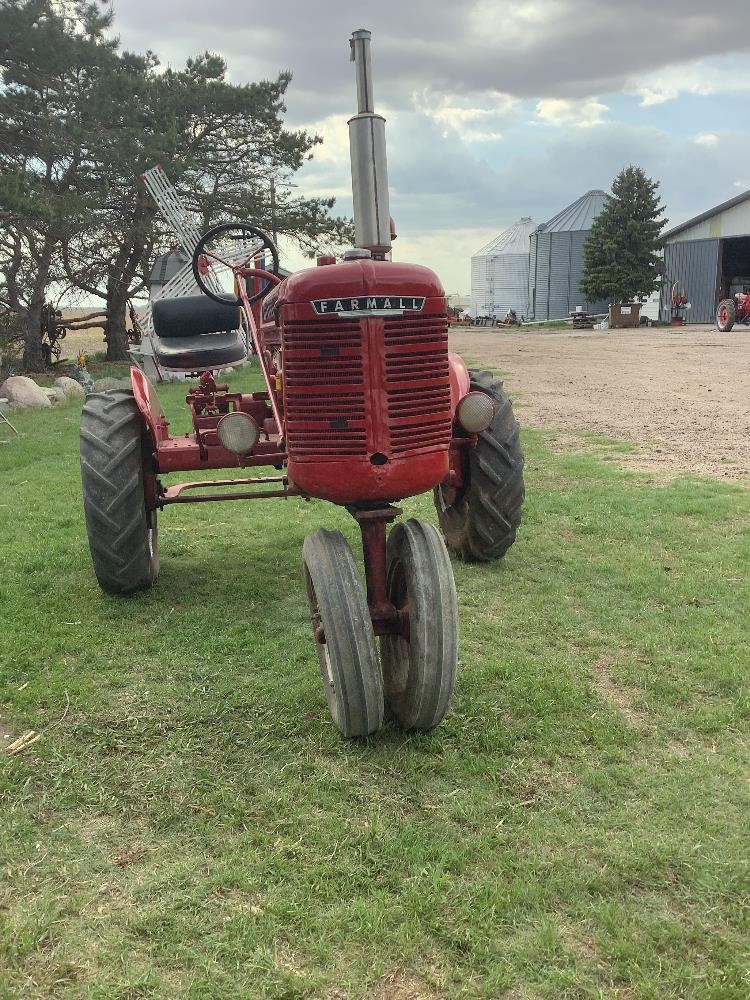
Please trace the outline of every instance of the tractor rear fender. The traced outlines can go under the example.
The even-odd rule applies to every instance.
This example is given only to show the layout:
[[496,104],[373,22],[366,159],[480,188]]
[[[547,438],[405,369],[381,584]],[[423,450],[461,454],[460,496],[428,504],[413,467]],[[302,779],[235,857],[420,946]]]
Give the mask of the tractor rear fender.
[[451,410],[454,422],[454,431],[449,453],[449,471],[443,483],[459,489],[463,486],[465,477],[466,455],[466,439],[462,432],[456,435],[455,419],[458,403],[470,390],[470,376],[464,360],[457,354],[449,351],[449,372],[451,399]]
[[154,453],[157,451],[159,442],[169,437],[166,422],[163,418],[163,411],[156,390],[144,373],[136,367],[132,367],[130,373],[131,381],[135,402],[144,419]]
[[451,410],[454,417],[459,402],[470,390],[470,377],[466,365],[461,357],[457,354],[449,352],[448,358],[449,362],[451,401]]

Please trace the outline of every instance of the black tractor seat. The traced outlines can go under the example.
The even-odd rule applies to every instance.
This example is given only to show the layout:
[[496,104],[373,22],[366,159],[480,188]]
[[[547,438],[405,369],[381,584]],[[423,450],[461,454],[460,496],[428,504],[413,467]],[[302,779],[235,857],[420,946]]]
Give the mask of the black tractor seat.
[[218,303],[203,294],[172,299],[159,299],[152,303],[152,318],[155,335],[152,339],[154,355],[159,365],[168,370],[185,371],[201,371],[228,366],[245,360],[247,354],[245,341],[240,331],[240,310],[238,306]]

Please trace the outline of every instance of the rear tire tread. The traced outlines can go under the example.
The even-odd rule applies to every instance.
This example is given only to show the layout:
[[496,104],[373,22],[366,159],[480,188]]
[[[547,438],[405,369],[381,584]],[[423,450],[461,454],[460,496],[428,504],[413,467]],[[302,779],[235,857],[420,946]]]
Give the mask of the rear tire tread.
[[[736,307],[733,299],[726,299],[720,301],[717,307],[716,316],[716,325],[720,332],[731,332],[736,321]],[[722,326],[721,313],[723,308],[726,308],[728,316],[727,320]]]
[[523,477],[524,457],[520,442],[520,428],[513,412],[512,402],[503,389],[503,383],[487,371],[470,371],[470,390],[484,392],[496,402],[496,414],[490,427],[479,434],[476,448],[470,450],[468,483],[462,496],[447,508],[443,508],[439,486],[435,491],[435,501],[441,526],[448,545],[468,562],[494,560],[503,556],[513,543],[521,520],[525,491]]
[[130,390],[114,389],[88,396],[82,412],[80,440],[83,499],[89,545],[96,575],[102,589],[113,594],[126,594],[152,586],[158,574],[158,560],[155,548],[155,529],[150,543],[151,528],[146,510],[143,477],[143,444],[145,424]]

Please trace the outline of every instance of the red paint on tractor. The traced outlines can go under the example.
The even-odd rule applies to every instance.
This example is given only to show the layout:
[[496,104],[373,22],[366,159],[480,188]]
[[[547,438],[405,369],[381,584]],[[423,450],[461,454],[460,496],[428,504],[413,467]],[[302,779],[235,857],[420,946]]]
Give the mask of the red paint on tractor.
[[162,409],[157,393],[145,374],[135,366],[130,369],[131,384],[135,401],[144,419],[155,452],[160,440],[168,437],[168,423]]
[[[395,500],[430,489],[447,474],[452,425],[451,368],[448,355],[448,329],[444,291],[434,273],[423,266],[361,259],[295,273],[279,287],[273,313],[279,317],[283,363],[283,394],[285,430],[290,480],[306,494],[341,503]],[[350,311],[353,299],[358,310]]]

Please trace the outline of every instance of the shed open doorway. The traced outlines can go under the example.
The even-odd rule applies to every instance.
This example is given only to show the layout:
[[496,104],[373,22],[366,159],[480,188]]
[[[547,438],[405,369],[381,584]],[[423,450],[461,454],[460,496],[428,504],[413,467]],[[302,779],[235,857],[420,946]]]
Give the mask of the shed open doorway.
[[733,297],[736,292],[750,292],[750,236],[723,238],[720,243],[717,296],[718,300]]

